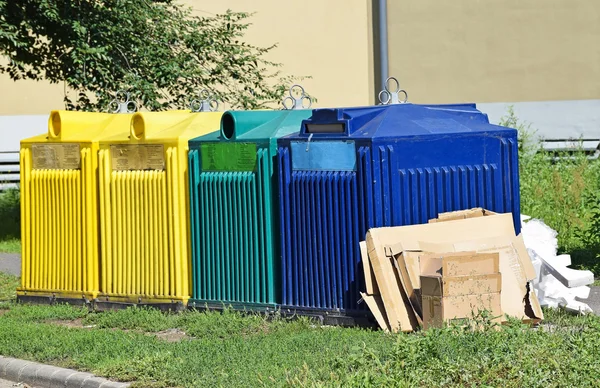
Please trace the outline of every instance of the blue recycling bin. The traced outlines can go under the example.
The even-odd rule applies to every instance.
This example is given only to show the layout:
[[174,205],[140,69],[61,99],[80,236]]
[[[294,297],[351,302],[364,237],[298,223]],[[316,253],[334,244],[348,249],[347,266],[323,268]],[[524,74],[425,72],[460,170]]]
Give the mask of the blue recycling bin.
[[394,105],[359,108],[316,109],[310,118],[303,121],[299,133],[278,139],[278,149],[282,262],[282,306],[299,310],[323,310],[349,313],[363,309],[358,303],[364,282],[359,245],[369,228],[426,223],[443,212],[481,207],[497,212],[513,212],[516,233],[520,233],[520,199],[519,192],[517,131],[490,124],[486,115],[479,111],[474,104],[435,105],[398,104]]

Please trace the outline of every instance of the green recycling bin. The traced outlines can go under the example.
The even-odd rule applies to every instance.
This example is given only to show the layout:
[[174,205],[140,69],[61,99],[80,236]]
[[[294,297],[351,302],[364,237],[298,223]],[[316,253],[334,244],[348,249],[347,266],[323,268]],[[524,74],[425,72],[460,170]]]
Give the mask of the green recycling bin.
[[217,307],[225,305],[233,308],[259,310],[274,308],[281,300],[281,256],[279,244],[278,211],[279,205],[276,164],[277,138],[299,131],[302,120],[311,116],[311,110],[285,110],[281,111],[229,111],[222,116],[220,131],[189,140],[190,208],[191,220],[192,278],[192,297],[188,304],[193,307]]

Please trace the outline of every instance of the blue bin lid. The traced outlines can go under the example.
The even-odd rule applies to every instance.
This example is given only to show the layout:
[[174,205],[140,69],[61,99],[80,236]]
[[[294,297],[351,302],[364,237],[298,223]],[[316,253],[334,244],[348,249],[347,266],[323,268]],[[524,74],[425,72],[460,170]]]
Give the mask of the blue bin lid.
[[305,139],[313,135],[322,138],[385,138],[416,137],[436,135],[461,134],[504,131],[513,135],[516,130],[490,124],[487,115],[478,110],[475,104],[422,105],[408,103],[402,104],[367,107],[321,109],[314,109],[310,118],[303,120],[298,133],[286,136],[284,140]]

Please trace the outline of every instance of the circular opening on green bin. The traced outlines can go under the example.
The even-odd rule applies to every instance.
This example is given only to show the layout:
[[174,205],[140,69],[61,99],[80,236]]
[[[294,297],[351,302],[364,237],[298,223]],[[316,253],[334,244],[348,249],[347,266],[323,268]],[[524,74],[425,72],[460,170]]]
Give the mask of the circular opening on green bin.
[[134,114],[131,124],[131,135],[134,139],[139,140],[143,137],[144,132],[145,128],[145,124],[144,117],[140,114]]
[[222,134],[226,139],[230,139],[233,137],[235,130],[235,121],[232,115],[228,113],[225,113],[222,117]]
[[61,130],[61,118],[59,112],[55,111],[53,113],[52,111],[49,121],[49,133],[51,137],[55,138],[59,137]]

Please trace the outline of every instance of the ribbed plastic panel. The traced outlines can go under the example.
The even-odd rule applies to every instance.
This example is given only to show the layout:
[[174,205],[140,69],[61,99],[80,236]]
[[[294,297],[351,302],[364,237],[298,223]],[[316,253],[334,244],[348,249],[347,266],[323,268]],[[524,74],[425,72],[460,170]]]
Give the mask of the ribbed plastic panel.
[[357,176],[355,172],[331,171],[324,172],[310,171],[291,171],[291,165],[288,149],[279,148],[279,157],[282,174],[280,182],[283,195],[281,199],[282,207],[282,245],[283,305],[308,308],[350,310],[356,308],[363,277],[360,262],[359,242],[361,229],[358,202]]
[[518,221],[519,205],[517,146],[515,140],[502,140],[502,164],[486,164],[455,166],[434,166],[426,168],[393,168],[400,164],[392,146],[358,147],[357,172],[335,171],[293,171],[288,147],[279,147],[282,241],[283,305],[304,308],[353,311],[363,309],[358,303],[363,286],[362,266],[358,242],[363,241],[367,230],[372,227],[407,225],[425,223],[442,212],[478,207],[482,207],[498,212],[512,212]]
[[180,190],[186,190],[173,179],[178,176],[177,148],[173,147],[166,148],[165,170],[147,170],[115,171],[111,170],[109,149],[99,150],[100,172],[100,188],[102,247],[101,294],[110,297],[139,298],[151,302],[155,299],[168,299],[187,300],[189,287],[187,255],[182,253],[181,244],[186,244],[185,232],[181,226],[183,211],[178,210],[180,206]]
[[[434,166],[427,168],[404,168],[394,172],[393,167],[398,165],[392,146],[360,147],[358,151],[358,173],[361,183],[360,208],[365,210],[364,215],[365,219],[361,221],[361,237],[365,234],[367,229],[372,227],[408,225],[426,223],[440,213],[477,207],[481,207],[501,213],[512,212],[516,220],[520,220],[517,143],[510,139],[501,139],[502,164],[488,164],[445,166]],[[515,226],[516,232],[520,233],[520,224],[516,221]]]
[[95,179],[90,148],[81,147],[81,169],[32,169],[31,149],[26,147],[21,149],[22,255],[22,270],[20,294],[30,291],[54,294],[58,297],[80,298],[84,295],[92,299],[98,291],[98,263]]
[[234,302],[246,304],[276,304],[278,287],[275,273],[279,271],[274,259],[275,248],[272,233],[273,211],[271,201],[271,190],[272,163],[267,149],[257,149],[257,171],[239,172],[199,172],[199,150],[190,151],[189,156],[191,179],[191,215],[193,286],[192,296],[196,301],[217,302]]

